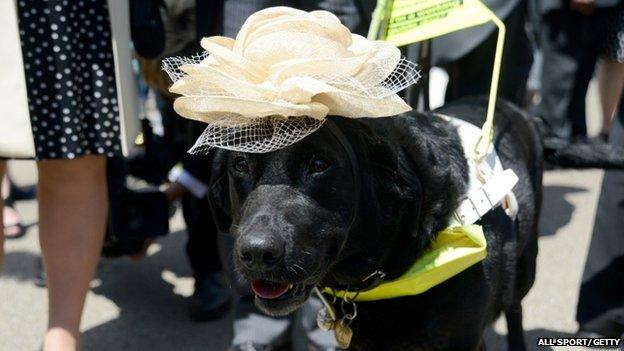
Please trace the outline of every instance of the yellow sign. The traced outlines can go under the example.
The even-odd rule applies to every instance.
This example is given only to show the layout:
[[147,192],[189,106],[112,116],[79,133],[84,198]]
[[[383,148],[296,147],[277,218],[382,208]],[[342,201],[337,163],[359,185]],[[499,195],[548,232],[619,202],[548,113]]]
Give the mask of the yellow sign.
[[505,25],[492,11],[479,0],[378,0],[369,32],[369,39],[387,40],[398,46],[402,46],[445,35],[460,30],[490,22],[494,23],[499,29],[493,71],[492,83],[489,95],[489,102],[486,121],[482,129],[481,141],[476,145],[475,156],[476,161],[482,159],[487,153],[493,137],[493,124],[505,35]]

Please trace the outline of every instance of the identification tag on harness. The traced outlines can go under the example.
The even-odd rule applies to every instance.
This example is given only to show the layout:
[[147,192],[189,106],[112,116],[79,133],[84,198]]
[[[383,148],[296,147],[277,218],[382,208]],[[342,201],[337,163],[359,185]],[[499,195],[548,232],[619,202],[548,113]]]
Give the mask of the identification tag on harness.
[[398,46],[406,45],[428,39],[437,37],[463,29],[487,23],[492,20],[492,13],[484,4],[477,0],[383,0],[378,2],[376,9],[373,15],[372,22],[369,32],[369,39],[380,39],[389,41]]

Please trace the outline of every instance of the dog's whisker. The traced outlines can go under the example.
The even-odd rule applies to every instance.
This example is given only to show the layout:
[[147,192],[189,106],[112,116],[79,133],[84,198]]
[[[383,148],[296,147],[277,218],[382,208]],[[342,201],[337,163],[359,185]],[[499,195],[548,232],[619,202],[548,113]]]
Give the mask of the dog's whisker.
[[294,276],[295,275],[297,274],[297,272],[292,266],[288,266],[288,271],[292,272]]
[[298,264],[294,264],[293,266],[299,269],[304,275],[308,275],[308,274],[307,270],[303,268],[303,267]]

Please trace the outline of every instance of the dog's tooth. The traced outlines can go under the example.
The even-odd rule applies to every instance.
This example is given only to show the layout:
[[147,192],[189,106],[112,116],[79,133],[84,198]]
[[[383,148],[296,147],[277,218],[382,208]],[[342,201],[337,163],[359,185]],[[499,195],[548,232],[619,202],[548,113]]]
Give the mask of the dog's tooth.
[[292,289],[293,288],[293,284],[289,284],[288,286],[288,290]]

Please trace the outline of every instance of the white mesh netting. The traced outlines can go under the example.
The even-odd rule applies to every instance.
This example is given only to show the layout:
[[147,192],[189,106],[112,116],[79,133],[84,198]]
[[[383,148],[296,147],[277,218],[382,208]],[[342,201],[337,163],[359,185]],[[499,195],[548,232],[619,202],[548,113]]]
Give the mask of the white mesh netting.
[[210,123],[189,152],[193,154],[205,154],[213,147],[236,151],[255,153],[263,153],[277,150],[295,143],[316,131],[325,121],[306,117],[296,117],[284,118],[280,116],[272,116],[253,120],[245,119],[235,119]]
[[168,57],[163,59],[162,62],[163,69],[168,75],[172,82],[176,82],[187,74],[183,72],[179,69],[184,65],[198,65],[205,59],[210,55],[206,51],[189,57],[179,56],[181,57]]
[[[208,123],[207,128],[188,152],[198,154],[205,153],[213,147],[249,153],[264,153],[274,151],[295,143],[309,135],[321,127],[325,119],[318,119],[307,117],[292,117],[274,116],[258,118],[249,118],[233,115]],[[391,96],[413,84],[418,82],[420,75],[415,63],[402,58],[389,74],[387,66],[369,67],[366,71],[354,76],[311,75],[307,76],[343,91],[347,91],[371,99],[383,99]],[[225,88],[210,84],[196,84],[196,87],[184,96],[216,96],[268,100],[287,103],[274,89],[265,91]],[[209,54],[205,52],[191,57],[173,57],[163,60],[163,68],[174,83],[183,78],[189,78],[187,72],[192,71],[194,66],[205,66]]]
[[382,66],[377,70],[369,70],[369,73],[356,77],[348,77],[332,76],[322,77],[314,76],[313,78],[323,80],[327,83],[342,90],[349,91],[375,99],[382,99],[398,93],[413,84],[416,84],[421,77],[416,63],[414,63],[402,57],[391,73],[381,81],[379,79],[379,72],[383,70]]

